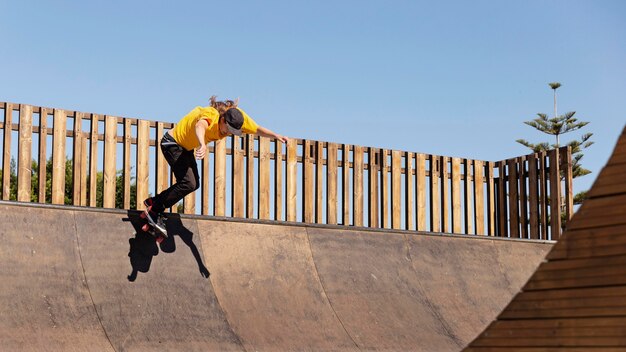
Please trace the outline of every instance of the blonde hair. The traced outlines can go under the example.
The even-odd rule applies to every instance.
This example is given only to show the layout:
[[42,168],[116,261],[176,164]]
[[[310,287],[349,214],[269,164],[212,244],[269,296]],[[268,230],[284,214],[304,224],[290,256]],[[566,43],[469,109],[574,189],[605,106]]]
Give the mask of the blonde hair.
[[229,100],[219,101],[217,100],[217,96],[214,95],[210,97],[210,106],[216,109],[219,113],[220,117],[228,110],[232,108],[237,108],[239,99],[234,100]]

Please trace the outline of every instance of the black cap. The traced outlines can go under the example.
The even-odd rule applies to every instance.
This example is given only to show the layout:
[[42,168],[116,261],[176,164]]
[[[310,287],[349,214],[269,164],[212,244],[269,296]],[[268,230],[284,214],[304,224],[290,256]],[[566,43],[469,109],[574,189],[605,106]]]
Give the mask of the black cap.
[[244,122],[244,117],[240,110],[236,108],[231,108],[225,112],[223,116],[229,128],[229,131],[234,135],[242,136],[241,128]]

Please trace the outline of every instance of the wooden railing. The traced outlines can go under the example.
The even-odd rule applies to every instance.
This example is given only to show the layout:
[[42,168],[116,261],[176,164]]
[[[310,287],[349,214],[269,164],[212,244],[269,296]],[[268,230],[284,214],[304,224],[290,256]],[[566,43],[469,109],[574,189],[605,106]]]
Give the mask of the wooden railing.
[[[571,152],[566,148],[494,162],[317,141],[293,139],[286,145],[263,137],[245,135],[211,143],[208,154],[200,163],[201,189],[184,199],[181,209],[185,213],[310,223],[315,223],[535,239],[556,239],[561,231],[561,213],[567,220],[573,213]],[[167,188],[173,181],[169,167],[157,147],[162,135],[174,124],[19,104],[0,102],[2,138],[2,199],[109,208],[136,208],[136,203]],[[11,161],[16,156],[18,166],[11,172]]]

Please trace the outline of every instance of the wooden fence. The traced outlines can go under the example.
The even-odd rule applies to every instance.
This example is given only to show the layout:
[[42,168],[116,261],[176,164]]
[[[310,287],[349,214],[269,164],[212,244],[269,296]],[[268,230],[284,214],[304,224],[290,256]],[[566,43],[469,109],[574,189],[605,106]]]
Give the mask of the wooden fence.
[[[561,213],[569,220],[573,211],[571,151],[565,148],[494,162],[292,138],[287,145],[263,137],[244,135],[211,143],[207,157],[200,162],[201,189],[184,199],[181,209],[184,213],[314,223],[534,239],[556,239],[561,231]],[[0,102],[2,163],[2,199],[58,204],[131,208],[131,199],[142,200],[167,188],[174,181],[169,168],[157,146],[162,136],[174,124],[19,104]],[[47,176],[46,165],[51,160],[51,177]],[[71,181],[66,179],[68,165],[71,165]],[[101,205],[97,202],[98,188],[102,190]],[[12,160],[17,159],[14,172],[10,169]],[[43,185],[34,189],[33,178]]]

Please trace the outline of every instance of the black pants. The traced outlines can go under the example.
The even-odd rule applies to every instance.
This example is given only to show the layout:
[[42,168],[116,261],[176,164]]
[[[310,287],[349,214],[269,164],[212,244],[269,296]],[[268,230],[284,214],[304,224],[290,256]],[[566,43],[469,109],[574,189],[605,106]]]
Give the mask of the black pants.
[[197,166],[193,151],[185,150],[182,146],[178,145],[170,135],[166,132],[160,143],[161,150],[165,158],[173,171],[176,181],[174,184],[154,197],[152,209],[155,212],[160,213],[169,208],[177,203],[187,195],[198,189],[200,185]]

